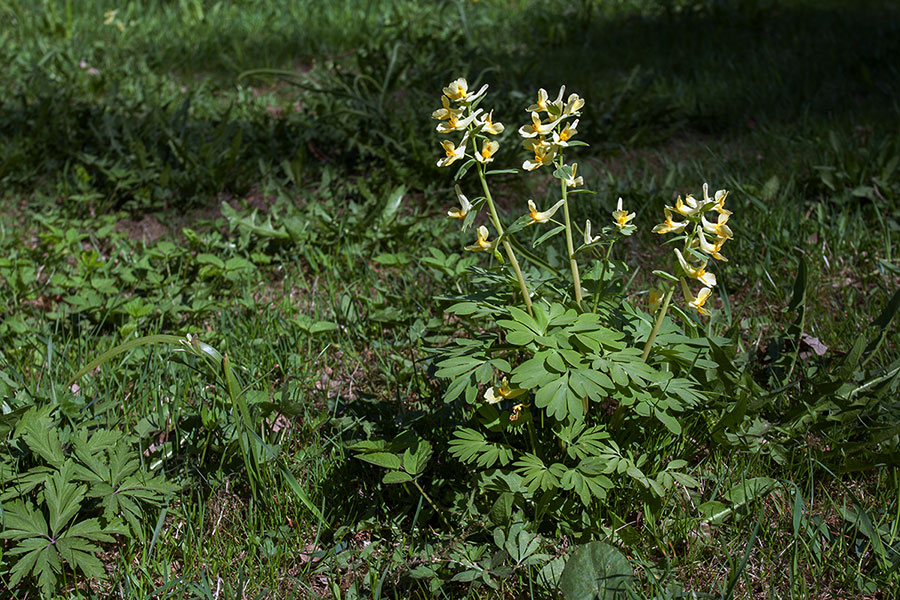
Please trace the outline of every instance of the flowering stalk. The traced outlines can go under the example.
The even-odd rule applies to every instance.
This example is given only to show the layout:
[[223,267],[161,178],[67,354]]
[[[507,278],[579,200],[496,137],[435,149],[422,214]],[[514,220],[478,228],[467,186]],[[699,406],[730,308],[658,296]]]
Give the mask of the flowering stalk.
[[668,309],[669,304],[674,291],[674,286],[669,286],[662,305],[658,312],[658,316],[644,347],[642,355],[642,360],[646,362],[656,336],[661,326]]
[[[493,121],[493,111],[486,113],[480,108],[476,108],[487,89],[487,84],[476,92],[470,92],[467,81],[463,78],[459,78],[443,89],[442,107],[433,112],[432,117],[440,121],[436,129],[439,133],[446,134],[464,131],[463,137],[458,144],[451,140],[440,141],[446,155],[437,161],[438,167],[445,167],[470,155],[476,168],[488,208],[489,218],[505,250],[510,263],[515,273],[528,313],[533,316],[532,301],[521,268],[509,240],[504,238],[504,230],[486,180],[485,166],[493,161],[499,146],[498,142],[490,140],[488,136],[500,134],[504,129],[502,123]],[[465,249],[473,252],[492,251],[496,248],[497,240],[489,241],[489,232],[486,226],[480,226],[477,231],[477,241]],[[466,219],[473,206],[457,186],[456,191],[461,208],[448,211],[450,218]],[[468,143],[471,139],[471,155],[467,154]]]
[[[685,301],[702,316],[711,314],[704,306],[717,282],[715,274],[706,270],[709,258],[721,261],[727,261],[720,251],[725,242],[734,236],[727,222],[732,213],[724,207],[728,191],[718,190],[713,197],[709,197],[708,186],[704,182],[702,202],[689,195],[683,199],[679,195],[674,206],[664,207],[665,221],[653,227],[653,232],[661,234],[674,233],[684,234],[684,248],[673,250],[676,257],[676,270]],[[653,342],[665,316],[674,288],[670,286],[654,327],[644,347],[643,360],[647,360]],[[703,286],[695,296],[691,291],[688,282],[695,279]],[[715,222],[706,220],[706,213],[716,213]],[[675,222],[676,214],[686,220]],[[710,242],[706,235],[714,236]]]
[[[561,190],[563,202],[563,211],[566,237],[567,251],[569,256],[575,294],[576,303],[580,306],[582,302],[582,292],[580,276],[574,249],[570,217],[569,206],[567,200],[567,183],[564,177],[561,181]],[[559,168],[563,166],[562,156],[560,152]]]
[[[508,239],[503,239],[502,244],[512,267],[516,275],[525,304],[529,315],[533,316],[533,311],[531,298],[521,269],[513,249]],[[485,200],[488,207],[491,221],[494,226],[498,236],[502,238],[504,231],[494,204],[486,178],[481,164],[476,164],[477,171],[482,187],[485,196]]]
[[536,101],[525,109],[530,115],[532,121],[519,128],[519,135],[524,138],[523,147],[532,152],[535,156],[524,161],[522,166],[525,171],[532,171],[552,163],[556,168],[554,175],[561,179],[561,200],[547,212],[548,219],[541,218],[530,203],[532,222],[546,222],[560,204],[563,209],[567,250],[571,269],[576,303],[580,306],[582,302],[582,289],[574,245],[567,191],[568,187],[576,187],[582,183],[582,179],[575,177],[576,164],[569,167],[564,163],[563,149],[577,143],[573,138],[577,132],[578,120],[567,121],[580,115],[579,111],[584,105],[584,101],[576,94],[572,94],[564,101],[565,87],[562,86],[556,100],[550,101],[547,93],[543,88],[539,90]]
[[603,264],[601,266],[601,272],[594,295],[593,302],[592,312],[596,313],[598,308],[601,291],[604,286],[606,270],[609,263],[609,258],[613,247],[614,241],[610,241],[608,245]]

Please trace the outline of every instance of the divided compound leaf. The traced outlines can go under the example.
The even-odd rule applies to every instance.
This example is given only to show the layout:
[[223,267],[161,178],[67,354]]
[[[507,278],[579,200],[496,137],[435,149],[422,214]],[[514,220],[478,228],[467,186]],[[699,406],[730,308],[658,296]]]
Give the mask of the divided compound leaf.
[[454,437],[450,442],[450,451],[453,456],[467,463],[475,462],[479,467],[488,468],[497,463],[504,467],[511,462],[513,454],[510,446],[506,444],[488,441],[481,432],[468,428],[459,428],[454,433]]

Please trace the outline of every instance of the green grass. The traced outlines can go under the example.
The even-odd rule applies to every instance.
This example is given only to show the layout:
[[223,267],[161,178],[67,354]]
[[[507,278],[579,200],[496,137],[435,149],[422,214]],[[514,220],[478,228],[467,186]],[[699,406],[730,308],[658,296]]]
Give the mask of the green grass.
[[[693,454],[689,471],[702,485],[657,499],[638,492],[613,496],[581,530],[546,521],[531,528],[549,561],[592,539],[610,541],[624,552],[637,575],[634,598],[889,598],[896,588],[900,531],[896,322],[900,141],[897,96],[900,14],[887,3],[737,2],[449,2],[235,3],[190,1],[127,3],[117,8],[124,30],[103,23],[106,7],[60,1],[0,3],[0,54],[6,67],[0,77],[0,427],[0,529],[7,531],[12,503],[21,498],[49,515],[46,495],[23,480],[60,471],[62,463],[36,451],[24,432],[29,408],[46,409],[65,458],[73,460],[77,432],[123,432],[123,446],[144,472],[178,487],[160,503],[138,501],[141,533],[109,530],[112,541],[97,541],[103,579],[61,567],[49,597],[163,598],[529,598],[556,597],[539,583],[540,564],[516,567],[495,543],[490,496],[446,450],[453,429],[471,417],[459,403],[445,403],[431,352],[472,326],[444,312],[453,297],[478,292],[463,263],[448,258],[472,241],[441,218],[454,200],[451,177],[434,166],[439,149],[431,118],[442,86],[459,75],[490,84],[497,117],[507,125],[497,163],[515,167],[522,159],[515,131],[536,88],[565,85],[588,100],[579,130],[592,147],[576,149],[580,172],[595,195],[578,197],[572,220],[602,222],[622,195],[640,230],[614,251],[633,271],[628,297],[639,304],[669,249],[649,232],[675,194],[700,193],[702,182],[729,190],[734,233],[708,331],[729,340],[740,379],[728,410],[695,420],[672,449]],[[352,457],[352,443],[389,438],[408,430],[433,443],[436,452],[420,482],[451,527],[412,485],[383,485],[379,469]],[[168,344],[142,346],[120,354],[67,387],[71,375],[103,352],[140,335],[191,333],[227,357],[247,390],[235,401],[221,368]],[[542,176],[502,179],[494,194],[507,216],[522,214],[528,197],[547,207],[557,199]],[[42,597],[37,579],[28,576],[9,589],[18,541],[0,539],[0,588],[14,598]],[[74,518],[112,526],[99,498],[86,498]],[[754,477],[773,482],[760,493],[735,503],[728,491]],[[710,501],[735,509],[711,524]],[[806,264],[803,304],[794,283]],[[726,411],[734,422],[710,434]]]

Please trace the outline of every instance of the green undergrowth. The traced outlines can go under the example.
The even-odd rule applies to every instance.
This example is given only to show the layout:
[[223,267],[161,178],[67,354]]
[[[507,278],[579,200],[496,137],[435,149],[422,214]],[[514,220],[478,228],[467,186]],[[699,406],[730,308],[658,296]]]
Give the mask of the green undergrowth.
[[[0,590],[15,598],[552,598],[889,598],[899,586],[898,373],[900,131],[897,127],[897,9],[877,3],[663,2],[443,2],[233,3],[196,1],[125,3],[106,25],[103,8],[61,1],[1,3],[0,53],[6,65],[0,81]],[[430,118],[436,91],[460,74],[491,87],[497,117],[507,124],[496,164],[518,166],[517,128],[533,89],[564,84],[587,99],[578,172],[595,192],[573,201],[572,221],[604,223],[620,195],[635,214],[636,233],[616,244],[617,285],[634,316],[648,309],[645,291],[671,248],[650,231],[665,205],[702,185],[728,189],[734,231],[709,319],[675,320],[685,338],[715,340],[699,364],[672,363],[703,384],[703,406],[637,440],[653,458],[628,457],[640,470],[684,463],[662,493],[651,492],[623,467],[616,488],[602,501],[579,492],[556,505],[500,480],[478,480],[480,444],[465,464],[454,431],[477,417],[439,364],[453,345],[472,338],[504,345],[506,330],[449,307],[484,301],[487,287],[502,279],[498,262],[459,251],[472,239],[444,221],[454,182],[433,164],[439,151]],[[557,201],[552,179],[497,177],[493,194],[502,216],[514,222],[532,197],[542,208]],[[541,231],[520,233],[527,277],[569,268],[563,252],[549,253],[547,266],[532,259]],[[540,441],[566,448],[594,448],[586,433],[570,431]],[[499,367],[488,365],[468,383],[481,395]],[[598,592],[588,576],[603,571],[623,585]]]

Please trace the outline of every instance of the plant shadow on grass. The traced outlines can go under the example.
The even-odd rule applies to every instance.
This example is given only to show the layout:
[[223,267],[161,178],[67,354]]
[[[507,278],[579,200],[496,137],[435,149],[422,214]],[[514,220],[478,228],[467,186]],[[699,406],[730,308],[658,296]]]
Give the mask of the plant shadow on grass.
[[[898,69],[892,58],[900,55],[900,24],[895,10],[870,8],[799,7],[715,8],[689,13],[600,17],[576,20],[560,34],[558,10],[535,4],[509,23],[476,22],[473,33],[496,25],[497,45],[479,44],[434,26],[415,33],[395,26],[352,51],[337,71],[322,70],[325,83],[343,84],[350,98],[298,90],[312,110],[290,118],[275,118],[262,110],[234,105],[230,108],[196,111],[188,99],[148,93],[164,100],[133,102],[116,95],[115,83],[100,101],[85,100],[65,83],[36,78],[27,96],[6,100],[0,108],[0,134],[5,140],[0,178],[13,182],[48,176],[108,194],[137,197],[139,206],[157,205],[170,188],[179,197],[214,197],[222,191],[243,194],[266,167],[296,157],[310,141],[332,153],[328,158],[353,169],[364,162],[426,186],[435,169],[423,135],[432,107],[422,88],[461,75],[494,83],[501,114],[512,114],[537,85],[552,89],[563,82],[596,107],[583,118],[584,138],[600,152],[613,152],[627,146],[660,144],[683,128],[704,133],[739,133],[766,123],[792,123],[806,117],[895,119]],[[255,44],[248,56],[287,56],[295,43],[281,34]],[[184,50],[181,65],[203,64],[218,36],[215,31]],[[384,86],[377,103],[368,96],[368,80]],[[414,114],[422,114],[421,122],[409,123]],[[305,162],[315,168],[319,156]],[[80,165],[87,175],[71,172]]]
[[[526,76],[547,74],[553,79],[545,85],[565,83],[591,101],[611,95],[608,83],[612,77],[637,67],[649,72],[656,92],[667,96],[691,116],[691,126],[719,132],[745,127],[749,121],[787,123],[804,116],[829,116],[858,111],[876,110],[896,114],[897,83],[900,79],[896,57],[900,55],[900,12],[890,9],[815,6],[779,7],[773,5],[750,10],[722,8],[694,13],[664,14],[651,17],[628,16],[605,19],[596,18],[583,28],[573,23],[571,33],[564,43],[529,54]],[[532,42],[538,48],[548,42],[535,33]]]

